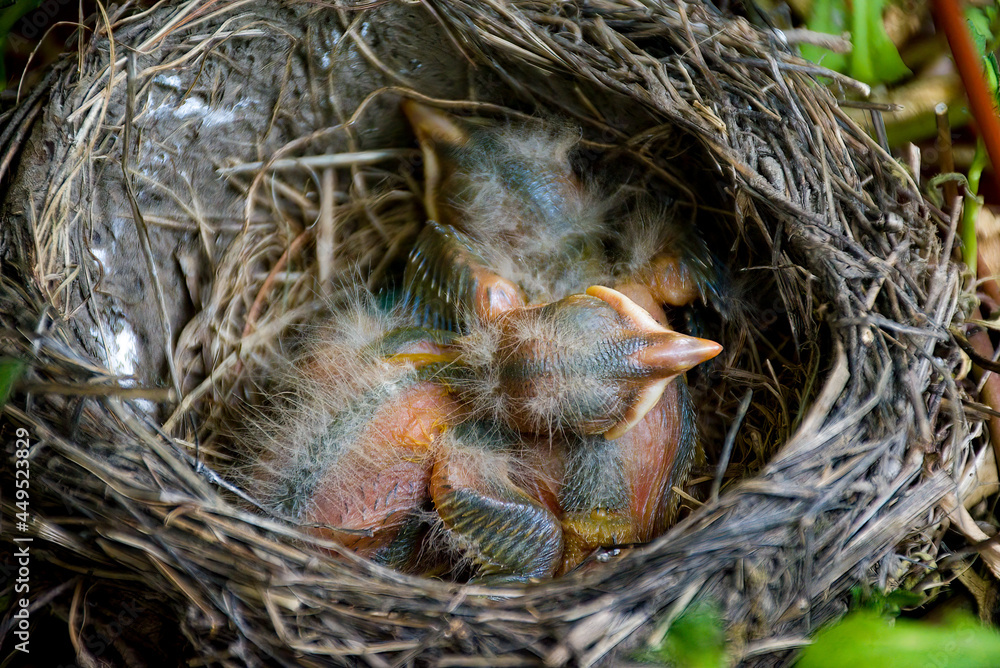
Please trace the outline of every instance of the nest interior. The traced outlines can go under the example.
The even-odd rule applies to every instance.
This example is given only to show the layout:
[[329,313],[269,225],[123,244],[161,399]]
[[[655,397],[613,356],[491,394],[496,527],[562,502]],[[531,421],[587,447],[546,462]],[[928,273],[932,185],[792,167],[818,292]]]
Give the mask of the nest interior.
[[[961,359],[946,330],[962,308],[951,221],[923,199],[909,174],[845,114],[816,75],[857,86],[796,58],[778,38],[700,3],[426,2],[332,7],[298,2],[243,3],[188,0],[102,20],[79,61],[66,61],[11,114],[1,136],[6,193],[0,230],[2,353],[31,362],[4,418],[30,430],[35,547],[53,582],[102,583],[108,604],[154,595],[203,661],[225,665],[434,664],[584,664],[626,658],[662,630],[662,622],[698,596],[719,603],[736,659],[781,664],[813,629],[844,612],[846,591],[858,585],[890,589],[933,561],[943,514],[938,505],[966,467],[977,425],[967,422],[954,378]],[[534,586],[497,591],[404,576],[350,556],[331,561],[317,540],[246,510],[220,474],[232,453],[232,427],[294,336],[321,319],[343,276],[375,286],[393,278],[421,224],[419,153],[398,108],[406,96],[465,115],[502,119],[555,117],[580,125],[582,168],[670,197],[673,214],[697,230],[731,277],[723,293],[686,315],[727,348],[723,360],[694,379],[709,478],[756,474],[718,489],[703,485],[684,520],[648,547],[626,553],[607,567]],[[120,633],[118,656],[139,655],[147,628]],[[66,606],[71,634],[81,625],[76,595]]]

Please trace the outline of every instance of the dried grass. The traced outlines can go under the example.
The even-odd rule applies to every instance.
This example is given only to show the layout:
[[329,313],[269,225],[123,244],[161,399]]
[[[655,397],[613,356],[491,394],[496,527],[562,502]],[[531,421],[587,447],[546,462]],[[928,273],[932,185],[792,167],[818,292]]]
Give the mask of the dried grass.
[[[847,590],[858,585],[890,589],[933,568],[946,515],[940,504],[970,467],[979,424],[967,421],[955,377],[963,361],[947,327],[964,314],[959,269],[952,261],[956,219],[925,202],[909,174],[848,117],[815,75],[856,90],[860,85],[793,57],[776,38],[700,4],[609,1],[583,4],[536,2],[450,2],[346,6],[191,0],[107,19],[78,65],[67,61],[4,131],[1,170],[13,169],[0,232],[2,353],[33,361],[4,416],[32,433],[32,532],[52,581],[116,581],[116,599],[160,597],[204,664],[559,665],[622,661],[687,600],[710,596],[721,603],[737,658],[761,666],[786,662],[811,631],[844,611]],[[695,382],[707,454],[702,483],[688,486],[690,515],[653,545],[624,553],[606,567],[525,588],[483,589],[403,576],[351,556],[330,561],[318,540],[249,511],[219,473],[233,455],[232,431],[295,335],[317,323],[336,291],[332,276],[378,284],[395,273],[420,225],[419,170],[397,104],[404,95],[456,111],[498,118],[559,115],[580,124],[590,167],[643,175],[639,185],[676,193],[678,212],[699,228],[734,277],[728,293],[694,315],[726,347],[725,360]],[[80,632],[79,598],[70,605],[71,634]],[[159,387],[173,391],[162,415],[148,402],[164,400]]]

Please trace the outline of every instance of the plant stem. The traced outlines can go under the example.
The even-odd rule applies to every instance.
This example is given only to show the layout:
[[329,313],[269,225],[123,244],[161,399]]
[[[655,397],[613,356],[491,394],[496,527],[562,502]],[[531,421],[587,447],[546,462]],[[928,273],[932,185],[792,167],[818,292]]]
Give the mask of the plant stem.
[[966,90],[975,123],[994,168],[994,176],[1000,188],[1000,175],[997,168],[1000,163],[1000,120],[994,107],[994,100],[987,86],[982,63],[984,55],[976,52],[966,26],[964,15],[957,0],[933,0],[932,7],[936,25],[944,32],[948,40],[956,66]]
[[987,158],[983,142],[980,138],[976,144],[975,154],[967,175],[968,187],[964,197],[964,203],[960,234],[963,246],[964,259],[973,277],[977,276],[978,243],[976,229],[979,212],[982,205],[978,193],[982,172],[987,162]]

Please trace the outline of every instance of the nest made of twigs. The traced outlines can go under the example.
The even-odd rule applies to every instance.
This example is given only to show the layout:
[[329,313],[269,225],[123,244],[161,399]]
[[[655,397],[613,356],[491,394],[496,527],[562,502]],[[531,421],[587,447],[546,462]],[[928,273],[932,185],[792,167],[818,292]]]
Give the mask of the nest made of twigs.
[[[843,112],[816,75],[856,88],[860,85],[801,61],[778,38],[706,5],[685,3],[436,3],[344,6],[191,0],[102,19],[80,60],[63,64],[6,119],[2,170],[10,169],[1,236],[3,353],[31,361],[29,370],[4,413],[31,433],[34,550],[54,581],[105,583],[103,605],[150,596],[162,601],[203,662],[223,664],[588,664],[629,655],[664,618],[698,596],[719,602],[737,659],[780,663],[813,629],[843,612],[845,593],[856,584],[890,589],[934,560],[943,512],[938,505],[967,467],[976,428],[965,419],[954,377],[961,360],[946,331],[960,309],[960,274],[951,260],[954,223],[923,200],[910,175]],[[630,185],[671,193],[675,214],[697,228],[730,276],[729,293],[690,315],[727,348],[723,359],[694,382],[706,454],[685,519],[662,538],[603,567],[545,584],[499,591],[407,577],[350,556],[331,561],[317,539],[247,510],[224,479],[240,404],[258,401],[257,388],[299,333],[318,323],[346,276],[374,286],[395,276],[422,221],[418,153],[398,108],[406,96],[462,114],[504,119],[553,116],[579,125],[588,168],[628,174]],[[139,624],[116,639],[120,657],[140,655],[149,629]],[[78,595],[68,606],[71,634],[79,634]]]

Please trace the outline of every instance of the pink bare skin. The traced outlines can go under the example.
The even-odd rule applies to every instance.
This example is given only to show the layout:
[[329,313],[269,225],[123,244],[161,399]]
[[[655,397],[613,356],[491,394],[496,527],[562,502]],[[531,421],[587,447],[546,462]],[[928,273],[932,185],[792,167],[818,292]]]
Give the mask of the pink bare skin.
[[[416,366],[446,359],[440,375],[416,383],[377,410],[353,449],[317,488],[308,521],[365,534],[320,529],[365,556],[373,556],[396,540],[407,517],[431,500],[451,543],[477,566],[480,581],[524,581],[571,570],[596,548],[651,540],[667,529],[677,505],[670,486],[683,483],[695,444],[683,373],[720,353],[719,344],[678,333],[669,327],[663,306],[685,306],[699,297],[699,283],[678,256],[651,244],[649,253],[611,268],[608,211],[573,172],[569,155],[578,138],[564,128],[533,134],[508,125],[494,133],[433,108],[409,100],[402,103],[424,155],[424,197],[428,223],[417,239],[403,279],[414,325],[456,331],[456,338],[445,347],[422,343],[394,357]],[[472,423],[493,425],[497,441],[464,431]],[[614,476],[594,469],[606,463],[614,467]]]
[[[435,442],[459,407],[446,389],[434,383],[425,381],[408,388],[394,403],[382,406],[360,437],[357,446],[334,471],[327,475],[316,490],[307,521],[327,526],[316,530],[321,536],[338,538],[346,546],[367,557],[389,544],[396,536],[402,523],[409,513],[420,508],[427,498]],[[355,532],[370,532],[370,537],[336,530],[340,528]]]

